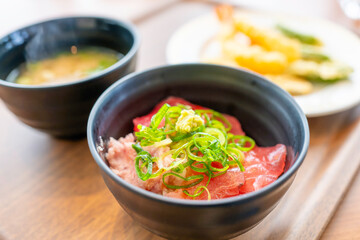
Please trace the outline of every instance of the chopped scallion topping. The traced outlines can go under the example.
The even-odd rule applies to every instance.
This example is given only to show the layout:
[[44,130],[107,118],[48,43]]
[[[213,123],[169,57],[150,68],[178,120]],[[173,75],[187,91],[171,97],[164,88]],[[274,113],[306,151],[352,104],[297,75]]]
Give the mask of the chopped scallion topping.
[[[140,179],[144,181],[162,175],[163,184],[170,189],[183,189],[184,194],[189,196],[195,198],[206,192],[208,199],[212,199],[208,188],[211,179],[226,173],[229,168],[237,167],[242,171],[246,170],[243,168],[244,152],[251,150],[255,145],[255,141],[248,136],[236,135],[229,133],[232,127],[229,121],[220,113],[213,110],[192,110],[187,106],[182,105],[172,106],[165,103],[152,118],[149,127],[138,125],[139,131],[135,133],[137,140],[137,144],[132,144],[137,154],[135,161],[135,166],[136,172]],[[153,157],[141,147],[151,146],[158,147],[167,146],[171,149],[158,158]],[[169,166],[163,166],[162,162],[165,158],[170,156],[173,160]],[[186,174],[185,168],[191,169],[192,173],[189,177]],[[191,195],[188,189],[194,186],[197,186]],[[205,185],[200,184],[206,176],[207,180]],[[153,174],[153,168],[157,170]]]

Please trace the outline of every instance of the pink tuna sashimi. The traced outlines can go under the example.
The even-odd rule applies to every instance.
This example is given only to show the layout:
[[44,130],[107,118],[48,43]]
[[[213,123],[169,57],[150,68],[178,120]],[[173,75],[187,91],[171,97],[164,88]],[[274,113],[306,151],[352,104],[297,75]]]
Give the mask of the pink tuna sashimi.
[[[111,170],[116,174],[126,181],[134,185],[147,190],[151,191],[155,193],[162,194],[163,185],[161,176],[147,180],[148,181],[142,181],[138,176],[135,169],[135,164],[134,160],[136,156],[136,151],[132,148],[132,144],[135,144],[135,138],[132,133],[123,138],[118,139],[120,140],[115,140],[114,138],[110,138],[108,145],[108,151],[106,157],[109,163]],[[158,157],[162,155],[166,152],[171,150],[167,147],[155,147],[149,146],[143,149],[147,151],[153,156]],[[164,162],[171,160],[169,155],[169,157],[165,158]]]
[[[239,168],[232,168],[225,174],[211,179],[208,188],[212,199],[219,199],[226,198],[255,191],[264,187],[275,181],[283,172],[286,158],[286,147],[280,143],[272,147],[259,147],[255,146],[251,151],[245,153],[245,158],[243,163],[245,171],[241,172]],[[165,195],[171,197],[187,199],[194,199],[188,196],[180,189],[175,191],[166,193]],[[187,189],[191,195],[193,194],[197,187],[205,184],[208,178],[205,176],[203,181],[198,185]],[[197,200],[205,200],[209,197],[205,191],[201,196],[194,198]]]
[[[211,179],[207,188],[209,192],[212,199],[219,199],[231,197],[239,195],[239,191],[240,187],[244,184],[245,179],[244,178],[244,173],[236,170],[234,168],[227,171],[227,173]],[[193,199],[193,198],[185,194],[181,188],[177,190],[164,193],[164,196],[185,199]],[[204,180],[199,184],[190,188],[186,189],[190,194],[194,194],[196,190],[199,186],[203,186],[208,182],[208,177],[204,174]],[[208,200],[208,195],[205,190],[201,195],[195,198],[195,200]]]
[[281,144],[277,144],[276,146],[270,147],[259,147],[255,146],[253,149],[248,152],[245,152],[245,160],[243,164],[245,169],[244,175],[245,177],[245,183],[240,189],[240,194],[248,193],[262,188],[268,185],[276,180],[283,172],[285,164],[286,156],[286,149],[285,145]]
[[[260,189],[273,182],[282,174],[284,169],[286,156],[286,147],[280,143],[272,147],[259,147],[255,146],[251,151],[245,153],[245,159],[243,163],[246,172],[241,172],[239,168],[232,168],[228,170],[226,174],[212,178],[207,188],[209,191],[212,199],[218,199],[230,197],[254,191]],[[193,199],[183,193],[183,189],[173,190],[166,188],[162,182],[162,176],[144,181],[140,180],[135,171],[135,165],[134,161],[136,154],[131,146],[135,141],[134,135],[131,134],[118,140],[110,139],[108,146],[109,150],[107,154],[107,158],[111,169],[118,175],[126,181],[134,185],[147,190],[170,197],[186,199]],[[169,97],[155,106],[151,113],[145,116],[133,119],[134,125],[135,132],[138,124],[149,126],[152,117],[160,108],[165,102],[172,106],[179,104],[187,105],[195,109],[209,109],[196,105],[192,104],[183,99],[174,97]],[[232,126],[231,133],[237,135],[245,135],[238,120],[234,117],[229,115],[223,114]],[[143,148],[153,156],[159,156],[170,149],[166,147],[155,148],[151,146]],[[206,185],[207,177],[205,174],[204,179],[200,184],[187,189],[191,195],[200,186]],[[200,200],[207,200],[209,195],[205,192],[195,199]],[[201,174],[191,170],[186,173],[188,175]],[[165,161],[172,161],[170,158]]]
[[234,117],[230,115],[224,114],[222,115],[228,120],[232,127],[231,128],[229,132],[235,135],[245,135],[244,131],[242,129],[240,122]]

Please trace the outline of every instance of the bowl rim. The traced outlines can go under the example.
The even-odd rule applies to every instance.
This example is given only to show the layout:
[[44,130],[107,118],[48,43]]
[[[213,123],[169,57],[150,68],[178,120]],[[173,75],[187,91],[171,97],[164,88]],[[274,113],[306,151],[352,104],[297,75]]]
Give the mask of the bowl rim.
[[[87,138],[90,151],[95,161],[101,169],[103,171],[115,182],[130,191],[143,197],[156,201],[171,205],[178,205],[192,207],[199,207],[222,206],[238,203],[251,201],[259,197],[266,195],[275,189],[279,187],[294,175],[304,160],[308,150],[310,134],[307,119],[300,107],[289,93],[279,87],[273,83],[265,79],[260,75],[253,72],[237,68],[213,64],[195,63],[185,63],[181,64],[166,65],[153,68],[143,71],[132,73],[121,78],[106,90],[102,94],[95,103],[90,113],[87,128]],[[189,66],[194,66],[220,68],[238,71],[257,76],[256,81],[265,81],[266,84],[280,92],[280,94],[285,94],[287,98],[300,116],[300,121],[304,128],[304,141],[302,149],[299,152],[298,158],[294,164],[274,182],[268,185],[263,188],[250,193],[245,194],[223,199],[216,199],[208,201],[200,200],[189,200],[166,197],[146,190],[133,185],[127,182],[113,172],[101,158],[95,147],[96,137],[92,134],[92,129],[95,118],[102,105],[107,99],[112,91],[120,85],[132,79],[134,77],[158,71],[162,71],[167,69],[188,67]]]
[[45,85],[32,85],[20,84],[12,82],[7,81],[4,79],[0,78],[0,85],[8,87],[20,89],[37,90],[45,90],[55,88],[63,87],[72,86],[84,83],[93,80],[102,76],[110,73],[119,67],[125,65],[131,61],[137,53],[140,45],[140,39],[138,31],[135,26],[135,25],[128,21],[115,19],[113,18],[97,16],[89,16],[86,15],[82,16],[71,16],[55,18],[35,23],[22,27],[11,32],[0,38],[0,42],[4,39],[17,32],[22,31],[29,28],[49,23],[68,20],[75,19],[73,20],[82,19],[91,19],[104,21],[108,21],[116,24],[117,26],[127,30],[132,36],[134,41],[129,50],[124,56],[115,63],[109,67],[99,72],[78,80],[62,83],[57,83]]

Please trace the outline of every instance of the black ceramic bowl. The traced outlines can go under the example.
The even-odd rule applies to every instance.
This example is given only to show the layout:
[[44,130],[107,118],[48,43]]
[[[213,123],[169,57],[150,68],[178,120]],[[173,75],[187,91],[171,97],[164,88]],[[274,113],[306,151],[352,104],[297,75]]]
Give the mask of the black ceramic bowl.
[[[305,157],[309,142],[309,133],[307,121],[303,113],[290,95],[278,87],[259,76],[243,70],[214,65],[196,64],[185,64],[162,67],[126,76],[106,90],[98,100],[91,111],[88,124],[88,141],[91,152],[100,169],[105,182],[116,199],[129,215],[150,231],[168,238],[193,239],[225,239],[234,237],[250,229],[260,222],[274,208],[293,182],[297,171]],[[131,120],[135,117],[147,114],[158,102],[169,96],[178,96],[197,104],[209,107],[220,112],[231,114],[239,119],[246,133],[256,140],[257,144],[261,146],[270,146],[279,143],[286,144],[288,152],[286,162],[285,171],[275,182],[256,192],[220,200],[201,201],[181,200],[164,197],[131,185],[123,180],[111,171],[104,157],[106,150],[106,140],[110,137],[118,138],[132,131],[133,127]]]
[[[64,137],[71,137],[79,135],[85,135],[87,120],[91,109],[96,100],[104,90],[121,77],[135,70],[136,60],[136,55],[139,45],[138,36],[133,26],[123,22],[110,19],[94,17],[71,17],[52,20],[32,25],[13,32],[0,39],[0,96],[8,108],[23,122],[32,127],[55,136]],[[80,49],[84,47],[105,47],[125,55],[115,64],[103,71],[79,81],[53,85],[41,86],[35,86],[18,84],[6,80],[11,71],[19,66],[30,56],[32,60],[42,59],[63,51],[69,51],[72,46],[76,46]]]

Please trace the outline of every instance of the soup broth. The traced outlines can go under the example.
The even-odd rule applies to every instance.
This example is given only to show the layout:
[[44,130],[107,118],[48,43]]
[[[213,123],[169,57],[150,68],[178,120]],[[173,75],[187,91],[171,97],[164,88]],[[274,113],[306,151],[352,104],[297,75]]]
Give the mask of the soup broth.
[[115,64],[122,56],[122,55],[115,51],[101,48],[89,48],[78,51],[76,48],[72,48],[71,53],[63,52],[54,57],[34,62],[28,62],[17,69],[15,74],[11,73],[13,81],[20,84],[33,85],[53,84],[70,82],[80,80],[97,73]]

